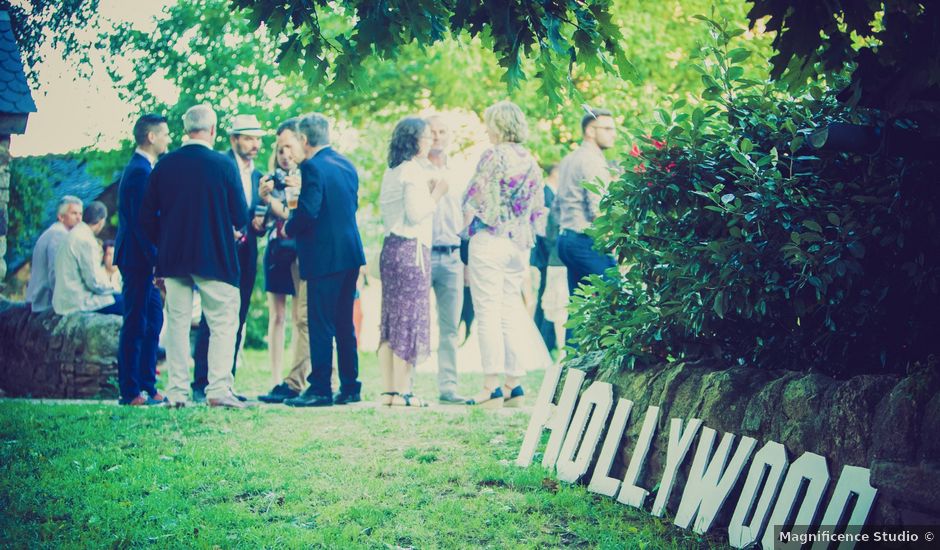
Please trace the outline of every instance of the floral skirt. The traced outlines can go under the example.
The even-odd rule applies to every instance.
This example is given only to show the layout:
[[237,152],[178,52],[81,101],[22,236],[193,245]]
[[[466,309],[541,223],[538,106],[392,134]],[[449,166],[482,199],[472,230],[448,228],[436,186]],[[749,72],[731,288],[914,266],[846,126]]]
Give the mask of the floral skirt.
[[380,341],[388,343],[395,355],[411,364],[418,364],[430,355],[430,251],[428,247],[418,244],[416,240],[390,234],[385,239],[380,257],[380,271],[382,290]]

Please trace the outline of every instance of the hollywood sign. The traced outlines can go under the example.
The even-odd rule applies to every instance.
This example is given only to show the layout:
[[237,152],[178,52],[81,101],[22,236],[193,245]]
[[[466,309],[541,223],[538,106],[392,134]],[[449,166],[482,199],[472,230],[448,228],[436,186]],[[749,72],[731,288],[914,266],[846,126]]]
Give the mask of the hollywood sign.
[[[744,548],[757,542],[766,550],[774,548],[774,526],[797,525],[851,526],[859,530],[865,523],[877,492],[870,484],[869,469],[852,466],[844,466],[820,523],[815,521],[830,479],[826,458],[808,451],[791,463],[782,444],[770,440],[754,453],[758,441],[749,437],[741,437],[732,455],[736,435],[724,433],[715,451],[716,430],[702,425],[701,420],[672,418],[669,427],[666,463],[650,513],[662,518],[679,470],[697,436],[698,442],[674,521],[677,526],[703,534],[709,530],[746,466],[747,474],[727,529],[730,546]],[[543,453],[542,466],[556,470],[559,480],[577,483],[595,462],[588,491],[616,498],[622,504],[644,509],[649,490],[637,485],[656,433],[660,414],[659,407],[649,406],[622,480],[611,476],[610,472],[633,407],[632,401],[620,397],[614,409],[613,387],[609,383],[594,382],[578,397],[586,373],[577,369],[569,369],[558,403],[552,403],[562,371],[559,364],[547,369],[516,463],[522,467],[530,466],[544,430],[552,432]],[[596,462],[594,458],[605,427],[606,435]],[[844,543],[840,548],[849,548],[855,544]]]

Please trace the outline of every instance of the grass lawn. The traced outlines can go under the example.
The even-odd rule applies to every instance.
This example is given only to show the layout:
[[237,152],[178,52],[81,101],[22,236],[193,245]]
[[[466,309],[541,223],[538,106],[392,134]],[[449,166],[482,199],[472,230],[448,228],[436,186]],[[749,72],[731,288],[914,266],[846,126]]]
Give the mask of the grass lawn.
[[[472,548],[602,547],[611,548],[694,548],[711,546],[706,539],[576,486],[557,483],[553,474],[536,465],[524,470],[513,465],[528,419],[527,413],[490,412],[450,406],[419,410],[383,410],[367,404],[321,409],[294,409],[271,405],[244,412],[194,407],[178,410],[131,408],[106,405],[39,404],[6,399],[0,402],[0,547],[92,548],[138,546],[220,548]],[[238,377],[239,391],[253,396],[270,388],[265,352],[249,352]],[[363,398],[374,399],[378,390],[375,354],[362,353]],[[435,398],[433,374],[421,374],[418,381],[419,394]],[[480,383],[480,375],[461,375],[461,389],[468,393]],[[542,372],[529,373],[526,385],[534,399]]]

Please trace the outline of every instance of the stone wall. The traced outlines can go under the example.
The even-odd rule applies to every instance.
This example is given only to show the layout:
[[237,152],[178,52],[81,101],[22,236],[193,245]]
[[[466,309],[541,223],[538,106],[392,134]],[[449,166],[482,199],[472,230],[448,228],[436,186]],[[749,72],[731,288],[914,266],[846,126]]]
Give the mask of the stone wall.
[[9,147],[10,143],[9,136],[0,136],[0,289],[7,274],[7,266],[4,259],[7,249],[8,218],[8,213],[10,193],[10,171],[9,167],[10,161]]
[[24,396],[70,398],[113,397],[117,395],[117,358],[118,336],[122,322],[120,316],[85,313],[59,316],[51,312],[32,314],[24,303],[6,301],[0,296],[0,387],[7,397]]
[[[750,368],[709,369],[685,364],[597,377],[615,385],[615,395],[635,402],[620,454],[610,475],[622,476],[633,450],[648,405],[662,408],[658,430],[640,485],[650,490],[660,480],[665,462],[669,418],[698,418],[714,430],[756,438],[759,447],[771,440],[785,445],[791,462],[807,450],[826,457],[832,481],[823,502],[827,502],[844,464],[871,469],[871,485],[879,490],[869,524],[940,524],[940,365],[934,360],[905,376],[867,375],[839,381],[819,374],[793,371],[772,371]],[[590,356],[570,361],[567,366],[588,371],[589,379],[598,366]],[[682,491],[673,490],[666,513],[675,514]],[[675,487],[682,487],[694,452],[694,444],[684,462],[684,470]],[[727,502],[735,502],[744,480],[742,476]],[[730,517],[717,517],[716,526],[726,526]],[[729,514],[733,506],[724,507],[723,513]]]

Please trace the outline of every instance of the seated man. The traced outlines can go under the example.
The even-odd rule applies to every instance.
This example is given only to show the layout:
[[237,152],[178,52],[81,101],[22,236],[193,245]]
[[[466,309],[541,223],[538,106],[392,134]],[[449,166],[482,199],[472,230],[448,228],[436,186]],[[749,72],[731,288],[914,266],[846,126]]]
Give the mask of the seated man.
[[63,242],[71,229],[82,220],[82,202],[78,197],[67,195],[60,200],[57,210],[57,222],[45,230],[36,242],[33,252],[29,280],[26,291],[26,301],[30,306],[32,312],[37,313],[51,310],[55,280],[55,260],[59,245]]
[[77,312],[93,312],[123,315],[123,301],[120,294],[115,295],[115,289],[99,278],[99,267],[102,262],[102,248],[96,238],[106,223],[107,209],[103,203],[94,200],[83,212],[83,221],[74,227],[57,252],[55,263],[55,285],[53,295],[53,309],[59,316]]

